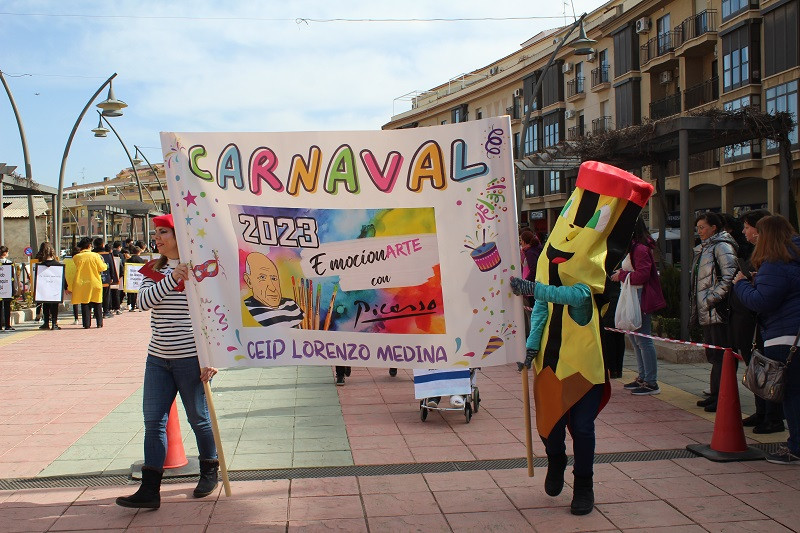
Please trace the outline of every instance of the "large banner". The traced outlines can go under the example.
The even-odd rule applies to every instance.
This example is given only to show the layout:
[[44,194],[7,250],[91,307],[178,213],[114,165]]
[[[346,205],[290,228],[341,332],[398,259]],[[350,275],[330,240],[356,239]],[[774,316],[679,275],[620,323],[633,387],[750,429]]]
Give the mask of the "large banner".
[[418,368],[470,368],[508,363],[524,356],[522,302],[511,294],[508,278],[521,274],[509,118],[495,118],[445,126],[373,132],[221,133],[161,133],[161,139],[181,260],[190,264],[193,280],[186,287],[201,363],[217,367],[288,365],[344,365]]
[[34,287],[34,302],[40,302],[59,303],[63,301],[63,296],[65,281],[65,266],[60,264],[59,265],[47,266],[38,263],[34,265],[35,280]]

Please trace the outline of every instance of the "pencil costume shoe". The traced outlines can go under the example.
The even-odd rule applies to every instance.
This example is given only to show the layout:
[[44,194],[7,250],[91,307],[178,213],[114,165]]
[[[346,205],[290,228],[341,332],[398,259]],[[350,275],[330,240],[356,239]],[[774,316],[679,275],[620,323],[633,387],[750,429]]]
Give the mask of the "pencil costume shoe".
[[211,460],[200,460],[200,478],[198,484],[193,492],[194,498],[201,498],[207,496],[212,493],[218,484],[218,477],[219,461],[215,459]]
[[160,487],[164,470],[144,466],[142,469],[142,479],[141,484],[137,492],[130,496],[116,498],[116,504],[123,507],[132,508],[143,508],[156,509],[160,508]]

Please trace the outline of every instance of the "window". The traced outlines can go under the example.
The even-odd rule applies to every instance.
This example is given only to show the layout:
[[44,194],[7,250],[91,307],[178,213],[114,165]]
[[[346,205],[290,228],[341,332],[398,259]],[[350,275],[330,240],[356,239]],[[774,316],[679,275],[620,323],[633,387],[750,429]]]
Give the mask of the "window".
[[478,120],[483,118],[483,113],[482,108],[478,108],[477,110],[476,108],[476,119]]
[[547,147],[555,145],[560,141],[559,130],[559,123],[558,119],[553,121],[545,121],[544,130],[544,146]]
[[[723,159],[725,163],[729,163],[750,158],[752,142],[747,144],[725,146],[724,150]],[[735,100],[730,101],[723,104],[724,111],[736,111],[744,107],[747,107],[751,105],[751,97],[748,95]]]
[[514,159],[518,159],[519,157],[520,150],[521,134],[518,132],[513,134],[513,151]]
[[768,12],[763,14],[764,30],[764,76],[769,76],[799,65],[798,58],[800,54],[798,47],[798,1],[793,1],[775,8]]
[[526,197],[532,197],[536,196],[536,184],[537,180],[536,171],[523,171],[525,187],[524,189]]
[[538,151],[538,122],[536,121],[529,122],[525,138],[524,154],[529,155],[537,151]]
[[561,63],[552,67],[545,73],[545,77],[542,83],[542,108],[555,103],[564,100],[564,84]]
[[670,25],[670,15],[666,13],[666,15],[657,19],[657,35],[658,55],[662,55],[673,49],[671,38]]
[[722,0],[722,19],[723,21],[736,15],[745,10],[749,9],[749,0]]
[[441,125],[445,125],[449,122],[446,120],[442,120],[441,123]]
[[456,123],[467,122],[467,105],[465,104],[451,110],[451,122],[455,124]]
[[[751,26],[744,26],[728,34],[723,37],[723,93],[750,83],[751,66],[750,57],[750,44]],[[758,32],[758,27],[754,26],[754,31]]]
[[[629,126],[641,123],[640,79],[630,79],[622,83],[615,86],[615,109],[613,114],[616,118],[616,128],[619,129]],[[606,111],[603,116],[612,115]]]
[[[789,133],[789,140],[793,146],[798,144],[798,126],[797,122],[798,94],[798,80],[793,81],[766,90],[766,113],[787,112],[792,113],[792,118],[795,122],[793,130]],[[768,140],[766,145],[767,151],[773,153],[777,152],[779,146],[777,142]]]
[[614,35],[614,74],[616,78],[630,71],[639,69],[639,36],[634,31],[633,26],[628,26]]
[[563,183],[561,173],[560,171],[546,171],[549,187],[549,194],[555,194],[564,192],[562,188]]

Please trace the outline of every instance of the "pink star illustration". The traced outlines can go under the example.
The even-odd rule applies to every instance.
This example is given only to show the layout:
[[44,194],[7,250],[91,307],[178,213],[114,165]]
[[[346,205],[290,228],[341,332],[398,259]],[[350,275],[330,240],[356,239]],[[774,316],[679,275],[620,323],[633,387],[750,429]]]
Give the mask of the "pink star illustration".
[[187,204],[187,207],[192,204],[197,205],[195,201],[197,197],[198,196],[192,195],[190,191],[187,191],[187,196],[183,197]]

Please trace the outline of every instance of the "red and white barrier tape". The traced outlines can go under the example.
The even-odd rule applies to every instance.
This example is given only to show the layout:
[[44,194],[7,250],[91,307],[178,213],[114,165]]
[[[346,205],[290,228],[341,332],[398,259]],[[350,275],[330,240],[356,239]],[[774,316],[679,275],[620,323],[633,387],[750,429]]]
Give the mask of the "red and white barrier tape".
[[731,350],[734,356],[741,360],[744,360],[740,355],[729,348],[710,344],[679,340],[655,336],[632,331],[617,329],[615,328],[605,327],[606,330],[621,333],[632,335],[673,343],[694,346],[712,349],[727,350]]

